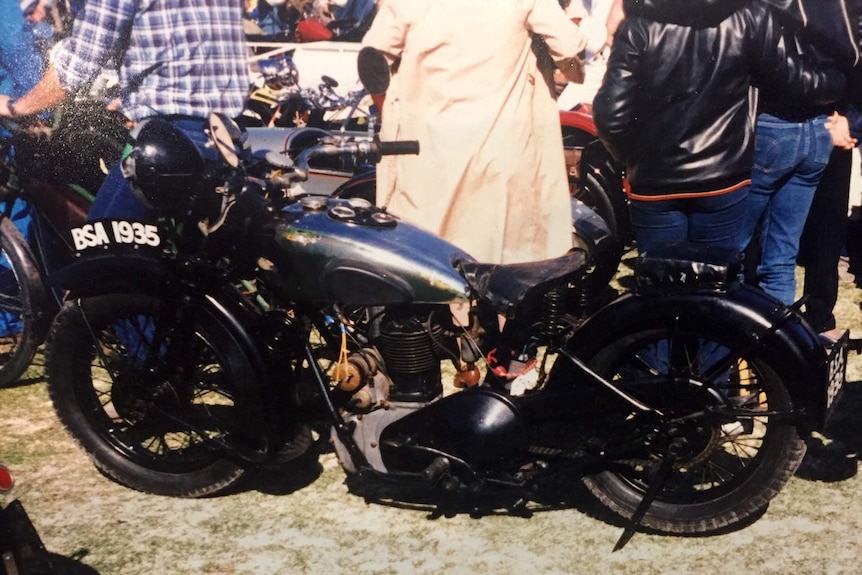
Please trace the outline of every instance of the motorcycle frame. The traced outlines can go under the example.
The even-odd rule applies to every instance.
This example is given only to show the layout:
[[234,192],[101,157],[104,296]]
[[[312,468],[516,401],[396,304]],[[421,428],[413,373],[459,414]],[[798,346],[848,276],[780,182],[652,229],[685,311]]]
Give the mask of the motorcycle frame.
[[[735,284],[726,289],[705,287],[656,292],[638,290],[622,295],[587,318],[584,322],[545,342],[553,349],[560,349],[560,359],[573,363],[581,374],[578,385],[597,385],[623,399],[639,412],[658,418],[661,414],[622,391],[611,382],[591,372],[579,359],[610,343],[619,331],[643,329],[658,325],[669,317],[684,323],[686,317],[730,317],[736,333],[747,333],[747,342],[780,368],[779,377],[786,382],[795,408],[793,413],[769,415],[789,417],[803,434],[822,429],[828,415],[823,386],[812,382],[826,382],[827,355],[811,331],[794,313],[778,313],[774,302],[760,292],[747,286]],[[242,387],[241,394],[249,399],[243,413],[257,444],[268,447],[265,451],[237,452],[239,457],[253,463],[261,463],[288,438],[282,423],[285,411],[297,406],[259,399],[285,396],[278,386],[285,384],[278,376],[283,373],[263,351],[266,344],[253,334],[259,317],[237,293],[209,293],[199,285],[194,301],[219,317],[241,344],[260,376],[259,385],[237,382]],[[110,248],[97,256],[80,259],[53,277],[76,298],[124,291],[157,296],[163,294],[172,270],[157,258],[111,254]],[[329,381],[316,361],[308,342],[293,350],[294,356],[307,359],[313,378],[313,383],[323,402],[328,419],[360,468],[372,470],[352,435],[352,430],[334,403]],[[324,321],[314,309],[300,307],[301,313],[321,327]],[[94,274],[118,280],[97,285],[89,280]],[[151,277],[147,285],[125,279]],[[541,403],[541,396],[524,399],[535,405]],[[295,396],[295,388],[286,395]]]

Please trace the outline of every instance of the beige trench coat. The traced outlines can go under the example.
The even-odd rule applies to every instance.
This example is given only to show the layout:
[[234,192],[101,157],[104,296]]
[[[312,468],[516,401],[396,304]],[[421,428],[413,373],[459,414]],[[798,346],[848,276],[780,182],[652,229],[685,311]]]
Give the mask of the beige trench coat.
[[378,203],[395,215],[438,234],[483,262],[514,263],[560,256],[572,246],[570,205],[557,106],[538,69],[531,47],[531,34],[544,36],[551,56],[560,68],[575,77],[584,64],[579,56],[586,43],[578,27],[567,18],[556,0],[381,0],[378,15],[362,43],[382,50],[397,66],[384,105],[381,138],[420,141],[420,156],[385,157],[378,169]]

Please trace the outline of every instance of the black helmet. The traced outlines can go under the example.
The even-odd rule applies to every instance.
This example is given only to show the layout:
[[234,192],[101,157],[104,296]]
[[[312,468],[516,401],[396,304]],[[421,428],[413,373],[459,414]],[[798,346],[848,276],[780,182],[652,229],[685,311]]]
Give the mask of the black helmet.
[[154,118],[145,121],[139,128],[134,138],[134,147],[130,154],[122,161],[122,174],[128,179],[135,194],[142,202],[155,209],[168,215],[176,216],[185,214],[191,209],[203,187],[204,159],[195,144],[181,131],[166,121],[158,118]]

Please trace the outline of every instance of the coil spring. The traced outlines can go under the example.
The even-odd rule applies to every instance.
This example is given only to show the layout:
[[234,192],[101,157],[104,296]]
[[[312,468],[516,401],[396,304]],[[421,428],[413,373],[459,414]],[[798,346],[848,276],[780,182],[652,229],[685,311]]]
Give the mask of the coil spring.
[[566,329],[566,325],[562,318],[564,307],[563,294],[561,288],[556,287],[545,293],[543,297],[542,314],[542,334],[546,337],[553,337],[558,335]]
[[569,284],[564,293],[567,311],[577,316],[581,316],[595,303],[597,292],[595,278],[589,270],[573,282]]

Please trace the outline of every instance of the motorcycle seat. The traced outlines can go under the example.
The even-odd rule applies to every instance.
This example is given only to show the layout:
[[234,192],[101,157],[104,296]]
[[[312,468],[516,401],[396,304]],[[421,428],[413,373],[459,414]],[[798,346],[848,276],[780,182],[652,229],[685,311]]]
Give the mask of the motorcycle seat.
[[478,298],[491,304],[497,312],[508,315],[533,292],[543,293],[555,285],[564,285],[569,281],[582,274],[588,260],[586,251],[578,248],[574,248],[559,258],[513,264],[491,264],[464,260],[456,262],[456,266]]

